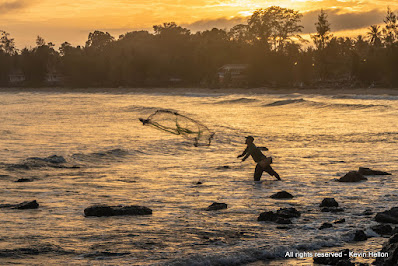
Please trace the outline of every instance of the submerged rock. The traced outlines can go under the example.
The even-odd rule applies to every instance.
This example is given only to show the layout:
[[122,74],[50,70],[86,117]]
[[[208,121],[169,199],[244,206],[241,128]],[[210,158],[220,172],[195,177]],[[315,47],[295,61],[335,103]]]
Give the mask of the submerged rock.
[[375,219],[377,222],[384,223],[389,223],[398,224],[398,207],[394,207],[389,210],[382,212],[377,213],[375,217]]
[[284,218],[297,218],[301,216],[301,213],[294,208],[292,207],[288,208],[280,208],[277,212],[276,214]]
[[363,175],[390,175],[392,174],[387,172],[376,170],[374,170],[369,168],[359,167],[358,173],[362,174]]
[[371,229],[375,232],[380,235],[391,235],[393,229],[390,225],[386,224],[377,224],[379,225],[372,226]]
[[321,209],[321,212],[331,212],[333,213],[344,212],[344,209],[335,207],[325,207]]
[[259,221],[267,221],[274,222],[280,224],[290,224],[292,223],[290,219],[291,218],[296,218],[300,217],[301,213],[294,208],[281,208],[274,213],[273,211],[268,211],[261,213],[257,219]]
[[364,180],[368,180],[362,174],[356,171],[351,171],[339,179],[338,178],[338,182],[359,182]]
[[326,223],[326,222],[322,224],[319,228],[319,230],[323,230],[324,229],[333,227],[333,225],[329,223]]
[[332,253],[336,256],[326,257],[317,257],[313,258],[313,262],[317,264],[330,265],[335,265],[344,266],[355,265],[355,264],[350,262],[349,251],[349,249],[345,249],[335,253]]
[[227,209],[227,204],[225,203],[220,203],[214,202],[204,210],[207,210],[205,211],[219,210],[223,209]]
[[398,265],[398,234],[394,234],[383,246],[380,252],[377,252],[377,257],[374,263],[375,265],[382,266],[393,266]]
[[368,239],[368,238],[364,231],[362,230],[357,230],[355,233],[353,240],[356,241],[364,241]]
[[347,221],[344,219],[345,218],[333,221],[334,224],[339,224],[344,223]]
[[34,201],[27,201],[17,204],[0,204],[0,208],[4,208],[19,209],[35,209],[39,207],[39,205],[36,200],[32,200]]
[[130,215],[148,215],[152,214],[152,210],[146,207],[142,206],[137,206],[133,205],[129,206],[116,206],[98,205],[94,205],[96,206],[91,206],[85,209],[84,212],[85,216],[95,216],[99,217],[104,216],[109,216]]
[[324,198],[320,205],[320,207],[338,207],[339,205],[337,201],[333,198]]
[[281,191],[279,192],[278,192],[270,196],[271,198],[276,199],[290,199],[294,197],[293,195],[285,191]]
[[33,182],[33,179],[25,178],[21,178],[15,181],[16,182]]

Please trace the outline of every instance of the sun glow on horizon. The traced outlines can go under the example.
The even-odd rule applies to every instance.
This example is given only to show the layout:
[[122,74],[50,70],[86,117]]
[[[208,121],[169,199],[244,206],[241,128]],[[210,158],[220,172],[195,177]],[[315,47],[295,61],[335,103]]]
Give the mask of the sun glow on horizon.
[[[250,16],[255,10],[275,5],[300,11],[304,15],[310,12],[317,12],[321,9],[327,10],[336,9],[340,14],[349,13],[356,14],[362,12],[369,12],[373,10],[386,10],[388,5],[394,10],[398,10],[398,1],[374,0],[363,1],[351,0],[273,0],[266,1],[262,0],[188,0],[184,1],[178,0],[144,0],[140,1],[118,0],[104,0],[100,1],[88,0],[82,0],[78,2],[70,2],[70,0],[5,0],[0,3],[0,29],[8,32],[16,39],[19,47],[34,42],[36,36],[41,35],[47,40],[59,44],[69,39],[71,43],[83,43],[90,31],[97,30],[109,31],[114,34],[118,34],[140,29],[149,30],[155,25],[173,21],[181,25],[189,27],[200,21],[204,27],[192,30],[202,30],[214,27],[229,28],[232,22]],[[220,23],[224,20],[224,24]]]

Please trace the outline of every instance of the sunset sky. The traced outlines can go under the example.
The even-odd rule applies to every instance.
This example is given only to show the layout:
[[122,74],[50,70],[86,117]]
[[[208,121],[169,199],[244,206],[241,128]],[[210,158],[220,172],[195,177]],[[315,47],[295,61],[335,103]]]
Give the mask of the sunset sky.
[[109,31],[116,39],[120,34],[139,29],[152,30],[153,25],[173,21],[194,31],[209,29],[214,27],[227,29],[239,23],[245,23],[247,18],[254,10],[275,5],[294,9],[299,11],[304,15],[302,22],[304,33],[314,32],[314,24],[321,8],[327,11],[334,32],[341,31],[348,35],[362,33],[369,25],[382,23],[388,6],[394,11],[398,10],[398,0],[269,0],[138,0],[80,0],[75,2],[68,0],[0,0],[0,30],[8,31],[15,40],[18,47],[33,46],[37,35],[43,37],[46,41],[55,43],[57,48],[62,42],[67,41],[74,45],[83,45],[87,39],[88,33],[95,30]]

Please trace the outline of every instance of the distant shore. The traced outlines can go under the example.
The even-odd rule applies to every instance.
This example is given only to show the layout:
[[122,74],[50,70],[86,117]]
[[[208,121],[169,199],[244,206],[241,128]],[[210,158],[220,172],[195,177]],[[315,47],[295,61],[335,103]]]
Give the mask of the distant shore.
[[222,88],[218,89],[200,88],[170,88],[172,87],[164,88],[69,88],[61,87],[51,88],[47,87],[39,88],[21,88],[16,87],[12,88],[0,88],[0,92],[40,92],[89,93],[114,93],[118,94],[131,93],[158,93],[167,94],[167,93],[180,95],[196,93],[203,94],[280,94],[292,94],[296,93],[303,94],[332,95],[339,95],[343,94],[348,95],[385,95],[398,96],[398,88],[269,88],[265,87],[259,88]]

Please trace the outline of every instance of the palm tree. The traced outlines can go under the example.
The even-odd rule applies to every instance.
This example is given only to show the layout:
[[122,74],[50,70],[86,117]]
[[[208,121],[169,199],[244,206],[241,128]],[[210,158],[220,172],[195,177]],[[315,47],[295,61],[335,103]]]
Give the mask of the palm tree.
[[369,39],[369,41],[372,45],[377,47],[381,46],[381,43],[382,33],[379,25],[371,25],[368,29],[367,35]]

